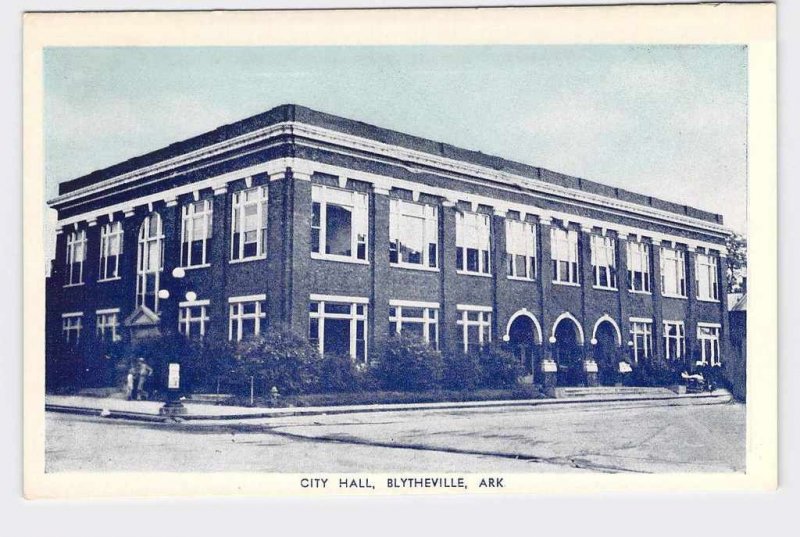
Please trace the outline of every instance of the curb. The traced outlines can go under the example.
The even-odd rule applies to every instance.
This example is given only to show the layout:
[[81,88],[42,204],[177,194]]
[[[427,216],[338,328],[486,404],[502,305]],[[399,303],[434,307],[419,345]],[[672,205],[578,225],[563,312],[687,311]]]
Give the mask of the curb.
[[107,418],[156,423],[179,423],[185,421],[212,421],[247,420],[273,418],[348,414],[429,410],[451,410],[480,408],[537,407],[607,403],[663,402],[665,406],[727,404],[733,400],[731,394],[725,393],[709,393],[654,397],[650,396],[639,396],[606,398],[546,399],[531,399],[510,401],[443,403],[423,403],[411,406],[404,405],[372,407],[366,406],[357,408],[349,407],[344,408],[328,407],[323,409],[307,410],[302,409],[277,411],[271,410],[254,413],[217,415],[205,414],[177,416],[162,416],[157,414],[127,411],[107,410],[91,407],[82,407],[53,404],[45,404],[45,411]]

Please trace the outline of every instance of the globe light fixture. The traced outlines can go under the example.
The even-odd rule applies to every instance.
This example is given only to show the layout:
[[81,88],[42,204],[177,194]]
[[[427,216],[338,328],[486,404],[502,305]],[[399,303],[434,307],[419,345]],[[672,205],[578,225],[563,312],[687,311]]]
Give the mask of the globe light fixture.
[[197,300],[197,294],[193,291],[188,291],[185,295],[186,300],[190,302],[193,302]]
[[177,267],[172,270],[172,276],[175,278],[179,279],[185,277],[186,273],[184,269],[180,267]]
[[171,296],[170,295],[169,291],[166,289],[160,289],[157,294],[158,298],[163,299],[167,299]]

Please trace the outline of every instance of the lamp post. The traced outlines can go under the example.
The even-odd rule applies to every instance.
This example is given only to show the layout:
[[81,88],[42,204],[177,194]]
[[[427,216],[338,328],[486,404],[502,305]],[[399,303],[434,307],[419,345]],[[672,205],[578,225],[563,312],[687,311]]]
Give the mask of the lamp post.
[[[166,416],[176,416],[185,415],[188,411],[181,401],[181,386],[180,382],[181,368],[181,362],[174,357],[170,357],[175,361],[169,361],[168,364],[166,393],[164,405],[159,410],[159,414]],[[186,274],[184,269],[180,267],[176,267],[172,272],[172,276],[175,280],[177,289],[176,294],[177,297],[181,296],[182,286],[182,280]],[[159,298],[163,299],[167,299],[171,296],[167,289],[161,289],[158,293]],[[192,291],[185,292],[185,297],[189,302],[196,300],[196,294]]]

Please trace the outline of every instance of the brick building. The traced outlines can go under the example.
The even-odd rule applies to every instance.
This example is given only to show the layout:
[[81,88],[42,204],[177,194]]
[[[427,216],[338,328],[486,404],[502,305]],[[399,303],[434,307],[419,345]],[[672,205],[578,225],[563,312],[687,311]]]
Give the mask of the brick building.
[[[625,360],[634,368],[651,360],[715,367],[728,352],[728,320],[723,292],[726,230],[721,215],[296,106],[286,105],[61,184],[50,206],[58,211],[56,259],[48,287],[48,333],[65,344],[91,345],[93,341],[175,327],[190,337],[239,339],[280,324],[307,335],[323,352],[343,352],[364,363],[374,359],[391,332],[413,332],[445,352],[461,352],[491,341],[507,343],[538,379],[547,378],[561,385],[611,382]],[[173,277],[173,268],[183,266],[186,276],[179,281]]]

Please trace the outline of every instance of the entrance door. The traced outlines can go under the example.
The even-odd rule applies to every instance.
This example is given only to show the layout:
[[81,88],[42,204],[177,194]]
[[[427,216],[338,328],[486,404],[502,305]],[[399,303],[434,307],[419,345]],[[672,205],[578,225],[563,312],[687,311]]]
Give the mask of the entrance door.
[[595,360],[598,365],[598,375],[600,384],[606,386],[613,386],[617,381],[618,373],[619,349],[617,345],[616,331],[610,322],[604,320],[597,328],[595,336],[597,343],[594,348],[594,354]]
[[511,350],[518,359],[525,371],[525,375],[529,375],[535,370],[536,360],[534,331],[535,327],[533,320],[526,315],[519,315],[513,322],[509,328],[509,339],[508,343]]
[[577,327],[572,319],[562,319],[557,326],[555,332],[556,343],[554,349],[555,359],[558,365],[557,382],[557,386],[580,386],[584,384],[585,378],[582,368],[582,350],[579,343]]

